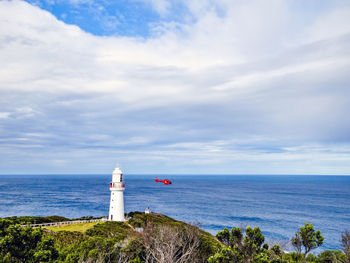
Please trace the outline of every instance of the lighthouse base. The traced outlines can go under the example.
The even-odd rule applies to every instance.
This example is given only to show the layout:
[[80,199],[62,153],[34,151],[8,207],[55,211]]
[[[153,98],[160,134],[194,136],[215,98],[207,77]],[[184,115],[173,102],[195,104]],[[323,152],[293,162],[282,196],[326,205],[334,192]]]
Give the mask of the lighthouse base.
[[111,196],[110,205],[108,221],[125,221],[124,208],[124,202],[123,193],[123,189],[119,189],[121,190],[111,190]]

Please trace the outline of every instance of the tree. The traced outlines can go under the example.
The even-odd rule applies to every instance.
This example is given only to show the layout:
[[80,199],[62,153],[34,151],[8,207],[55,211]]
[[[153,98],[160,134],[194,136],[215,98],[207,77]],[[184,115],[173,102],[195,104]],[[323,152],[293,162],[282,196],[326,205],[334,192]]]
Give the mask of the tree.
[[226,228],[224,228],[224,230],[218,232],[216,236],[220,242],[221,242],[228,246],[229,244],[230,246],[230,242],[231,236],[229,230]]
[[302,239],[300,233],[300,231],[299,231],[297,232],[296,232],[294,237],[293,237],[291,242],[292,244],[292,245],[299,256],[302,252]]
[[[346,262],[345,259],[345,255],[339,250],[325,250],[316,257],[315,258],[312,262],[319,263],[341,263]],[[309,256],[311,255],[313,254],[309,254]]]
[[210,263],[224,263],[237,262],[241,262],[239,261],[238,261],[236,256],[234,252],[231,247],[227,246],[221,248],[220,252],[217,253],[209,258],[208,261]]
[[54,239],[50,237],[43,237],[41,241],[38,245],[37,244],[36,251],[34,254],[34,258],[35,258],[37,262],[51,262],[58,258],[58,251],[55,249],[54,244]]
[[276,244],[272,246],[270,250],[271,254],[272,261],[271,262],[275,263],[283,261],[282,260],[283,252],[280,246],[281,245]]
[[263,236],[259,227],[252,228],[248,226],[246,229],[246,235],[244,238],[244,248],[247,260],[250,262],[255,255],[259,253],[264,242],[264,236]]
[[54,246],[54,242],[52,238],[43,238],[43,230],[39,228],[34,229],[31,227],[22,227],[19,225],[9,225],[7,221],[0,220],[0,262],[52,262],[58,257],[58,253]]
[[232,228],[230,232],[226,227],[223,231],[219,231],[216,236],[225,246],[222,247],[220,251],[213,256],[209,258],[209,263],[224,262],[240,262],[244,263],[251,262],[265,262],[269,256],[266,249],[262,247],[264,241],[264,237],[261,232],[259,227],[252,228],[248,226],[245,230],[245,237],[240,228]]
[[294,234],[296,235],[292,238],[292,244],[296,250],[297,254],[301,254],[301,249],[303,246],[304,250],[304,259],[308,253],[312,250],[318,247],[323,244],[324,237],[322,236],[320,231],[315,231],[313,225],[305,222],[304,227],[300,227],[298,231]]
[[165,225],[155,226],[152,224],[148,224],[144,229],[142,233],[142,241],[146,251],[146,255],[145,262],[151,262],[164,263],[171,262],[175,263],[198,262],[200,242],[200,236],[198,228],[191,226],[169,226]]
[[230,241],[231,247],[236,246],[241,249],[243,246],[242,242],[243,240],[243,234],[241,229],[237,227],[238,228],[232,228],[231,230],[230,237]]

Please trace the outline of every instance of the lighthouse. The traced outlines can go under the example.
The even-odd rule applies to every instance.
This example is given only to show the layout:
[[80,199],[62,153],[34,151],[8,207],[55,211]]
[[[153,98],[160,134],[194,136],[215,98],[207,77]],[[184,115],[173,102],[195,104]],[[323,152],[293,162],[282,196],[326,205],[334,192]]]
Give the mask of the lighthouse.
[[125,220],[124,215],[124,203],[123,192],[125,189],[125,184],[123,183],[122,172],[119,168],[115,168],[112,174],[112,181],[110,184],[111,197],[110,200],[109,216],[108,219],[110,221],[123,221]]

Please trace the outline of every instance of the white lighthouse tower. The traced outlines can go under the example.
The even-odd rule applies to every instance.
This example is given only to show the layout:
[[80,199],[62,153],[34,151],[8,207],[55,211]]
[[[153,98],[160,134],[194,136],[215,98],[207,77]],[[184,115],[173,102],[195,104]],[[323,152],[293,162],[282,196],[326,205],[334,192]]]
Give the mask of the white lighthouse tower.
[[113,221],[123,221],[125,220],[124,215],[124,203],[123,192],[125,189],[125,184],[123,183],[122,172],[119,168],[115,168],[112,174],[112,182],[110,183],[110,187],[111,195],[110,204],[109,215],[108,220]]

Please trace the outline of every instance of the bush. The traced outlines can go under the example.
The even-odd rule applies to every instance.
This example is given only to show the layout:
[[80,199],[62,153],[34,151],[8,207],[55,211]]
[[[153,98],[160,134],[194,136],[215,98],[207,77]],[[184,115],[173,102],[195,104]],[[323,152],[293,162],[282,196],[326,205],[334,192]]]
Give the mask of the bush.
[[54,245],[54,240],[48,237],[44,237],[42,229],[34,229],[31,227],[20,227],[20,225],[8,225],[9,220],[0,219],[0,262],[42,262],[40,261],[48,262],[52,262],[58,257],[58,253]]

